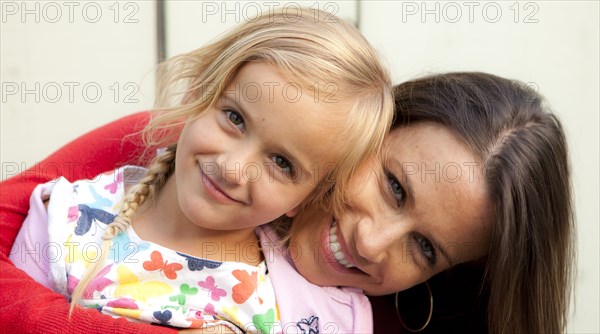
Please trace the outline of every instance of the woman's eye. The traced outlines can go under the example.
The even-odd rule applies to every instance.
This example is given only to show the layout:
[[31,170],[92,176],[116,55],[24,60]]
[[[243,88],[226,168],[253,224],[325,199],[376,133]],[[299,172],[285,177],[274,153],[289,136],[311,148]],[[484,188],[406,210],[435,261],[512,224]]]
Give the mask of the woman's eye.
[[426,259],[430,266],[434,266],[436,262],[436,254],[435,250],[433,246],[429,240],[421,236],[419,236],[416,238],[420,251]]
[[291,164],[287,158],[280,156],[274,156],[272,159],[273,161],[277,166],[279,168],[287,175],[289,175],[293,176],[293,169]]
[[406,197],[406,193],[404,189],[400,183],[395,176],[394,176],[390,173],[388,173],[388,180],[390,188],[391,191],[397,202],[398,206],[401,206],[405,201]]
[[245,131],[245,125],[243,117],[237,112],[229,110],[226,110],[225,112],[230,122],[233,124],[242,131]]

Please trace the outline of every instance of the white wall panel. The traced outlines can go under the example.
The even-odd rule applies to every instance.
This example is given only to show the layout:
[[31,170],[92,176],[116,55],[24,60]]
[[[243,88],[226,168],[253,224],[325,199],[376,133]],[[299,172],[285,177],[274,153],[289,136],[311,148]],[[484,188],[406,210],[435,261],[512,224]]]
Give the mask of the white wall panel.
[[295,8],[302,6],[321,9],[332,13],[352,22],[356,20],[356,1],[200,1],[166,0],[167,24],[167,54],[172,56],[198,48],[210,41],[237,24],[250,20],[257,15],[286,10],[292,16],[295,12]]
[[75,137],[102,124],[130,113],[151,107],[154,93],[155,35],[155,14],[153,1],[126,2],[108,1],[2,1],[0,17],[1,100],[0,139],[0,159],[2,163],[2,179],[32,165]]

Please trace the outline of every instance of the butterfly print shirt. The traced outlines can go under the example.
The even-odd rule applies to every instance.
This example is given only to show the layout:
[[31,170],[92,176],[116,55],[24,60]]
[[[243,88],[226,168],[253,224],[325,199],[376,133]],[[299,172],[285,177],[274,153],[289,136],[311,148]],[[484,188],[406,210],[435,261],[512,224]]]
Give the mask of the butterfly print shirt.
[[[116,317],[125,317],[131,320],[181,328],[203,328],[223,324],[238,333],[276,333],[282,331],[272,283],[265,262],[255,266],[237,262],[219,262],[190,256],[141,239],[131,227],[115,237],[100,271],[87,286],[79,303],[84,307],[95,308],[101,312]],[[72,183],[63,178],[38,186],[32,196],[30,215],[25,222],[15,245],[11,259],[38,281],[68,298],[80,281],[88,265],[99,259],[104,230],[117,214],[126,184],[135,183],[146,173],[144,168],[128,166],[98,176],[91,180],[83,180]],[[47,220],[47,235],[30,236],[26,230],[43,230]],[[50,196],[46,217],[42,201]],[[27,264],[27,257],[35,257]]]

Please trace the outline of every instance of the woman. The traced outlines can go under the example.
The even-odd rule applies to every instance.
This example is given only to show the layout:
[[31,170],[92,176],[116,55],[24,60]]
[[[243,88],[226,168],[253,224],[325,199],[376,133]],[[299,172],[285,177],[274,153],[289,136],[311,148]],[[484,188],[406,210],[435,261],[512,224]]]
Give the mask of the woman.
[[[302,256],[294,259],[297,269],[308,280],[320,285],[338,285],[359,287],[372,296],[404,290],[458,264],[479,265],[485,274],[481,291],[487,300],[488,327],[491,333],[547,333],[564,331],[569,298],[574,253],[569,172],[565,138],[560,124],[554,116],[544,111],[543,101],[538,94],[523,84],[481,73],[455,73],[424,78],[398,85],[395,91],[396,119],[378,160],[355,175],[349,207],[341,217],[332,217],[325,212],[305,212],[294,221],[294,228],[304,230],[291,240],[303,254],[309,252],[314,235],[324,235],[330,247],[315,247],[318,261]],[[342,248],[333,261],[326,253]]]
[[[542,332],[560,332],[565,329],[574,253],[569,173],[564,135],[560,124],[555,117],[545,111],[541,97],[529,88],[516,82],[481,73],[451,73],[416,80],[398,86],[395,93],[397,118],[380,156],[359,171],[353,179],[347,210],[337,218],[315,207],[303,212],[292,225],[299,231],[290,242],[290,257],[301,274],[314,283],[356,286],[373,295],[388,294],[414,286],[439,273],[425,289],[425,297],[396,296],[396,307],[411,306],[420,298],[430,301],[429,292],[433,298],[460,290],[453,283],[465,277],[476,284],[462,284],[458,304],[443,302],[431,319],[416,325],[400,311],[400,319],[408,330],[449,328],[470,329],[484,323],[491,333]],[[68,302],[36,286],[3,260],[3,302],[9,302],[2,307],[3,319],[30,330],[40,318],[66,322]],[[14,196],[32,189],[34,184],[49,179],[54,175],[30,175],[24,180],[8,180],[2,188],[2,244],[4,255],[9,250],[20,221],[4,226]],[[96,329],[142,331],[142,327],[106,320],[96,313],[78,310],[67,324],[74,331],[92,326]],[[376,329],[385,321],[384,332],[402,331],[399,321],[390,317],[399,310],[385,307],[389,300],[384,298],[374,303]],[[40,313],[24,320],[17,316],[30,293],[45,294],[53,308],[38,307]],[[76,159],[82,167],[94,160],[98,163],[96,172],[111,168],[127,159],[110,157],[106,163],[107,151],[98,151]],[[114,132],[104,127],[72,144],[67,150],[94,143],[95,139]],[[144,115],[122,120],[115,132],[129,132]],[[60,165],[71,160],[67,151],[65,155],[53,155],[45,161]],[[11,285],[25,282],[32,288],[27,294],[10,289]],[[121,147],[118,134],[113,146],[117,151],[135,148],[135,140]],[[24,213],[22,198],[12,214]],[[85,169],[73,169],[74,176],[82,177]],[[487,309],[486,313],[473,311],[478,305]],[[476,324],[464,323],[475,316]],[[151,332],[157,328],[144,327],[144,331]],[[22,187],[13,193],[11,187]]]

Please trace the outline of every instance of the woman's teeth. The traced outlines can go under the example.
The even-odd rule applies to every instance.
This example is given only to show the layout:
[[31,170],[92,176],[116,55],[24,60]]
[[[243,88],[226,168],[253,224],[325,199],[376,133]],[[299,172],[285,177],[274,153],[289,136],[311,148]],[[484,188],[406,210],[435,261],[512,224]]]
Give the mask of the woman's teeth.
[[339,263],[347,268],[353,268],[354,266],[346,259],[344,254],[341,250],[341,244],[337,240],[337,234],[336,236],[337,228],[337,224],[334,222],[331,227],[329,233],[329,246],[335,258]]

